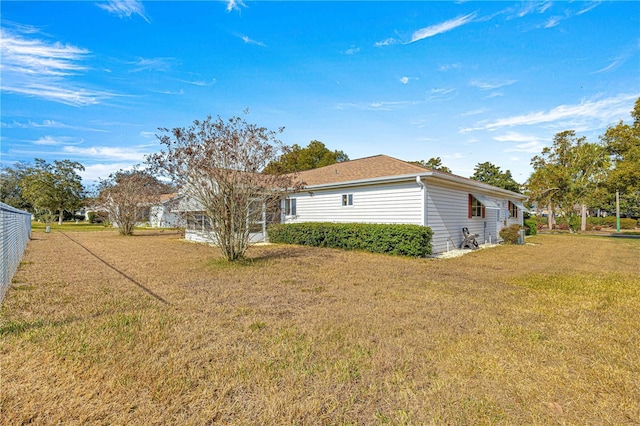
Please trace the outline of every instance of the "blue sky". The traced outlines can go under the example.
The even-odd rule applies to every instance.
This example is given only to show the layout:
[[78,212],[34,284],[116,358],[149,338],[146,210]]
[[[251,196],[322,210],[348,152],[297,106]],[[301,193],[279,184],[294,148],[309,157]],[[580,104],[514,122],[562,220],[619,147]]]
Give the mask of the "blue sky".
[[144,160],[144,155],[160,150],[156,137],[159,127],[183,127],[210,114],[231,117],[249,108],[248,121],[274,129],[284,126],[283,142],[305,146],[314,138],[355,158],[385,154],[409,161],[439,157],[454,173],[468,177],[477,163],[488,161],[510,171],[518,182],[525,182],[531,172],[530,161],[561,130],[572,129],[594,141],[608,125],[630,120],[629,113],[640,94],[640,2],[255,2],[250,1],[182,2],[147,1],[1,2],[1,153],[3,166],[19,161],[74,159],[87,167],[81,175],[89,183]]

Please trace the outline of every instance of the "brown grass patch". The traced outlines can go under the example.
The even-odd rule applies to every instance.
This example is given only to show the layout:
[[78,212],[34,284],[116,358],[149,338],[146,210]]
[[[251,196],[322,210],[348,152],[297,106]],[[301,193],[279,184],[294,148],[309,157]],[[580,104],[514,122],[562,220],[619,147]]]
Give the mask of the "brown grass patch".
[[500,247],[446,260],[422,260],[325,249],[288,246],[253,247],[248,260],[237,266],[221,262],[215,248],[182,242],[176,235],[152,234],[126,238],[112,232],[52,233],[31,241],[16,277],[6,296],[0,313],[1,421],[6,424],[41,423],[152,424],[558,424],[640,424],[640,241],[576,236],[544,235],[527,239],[534,245]]

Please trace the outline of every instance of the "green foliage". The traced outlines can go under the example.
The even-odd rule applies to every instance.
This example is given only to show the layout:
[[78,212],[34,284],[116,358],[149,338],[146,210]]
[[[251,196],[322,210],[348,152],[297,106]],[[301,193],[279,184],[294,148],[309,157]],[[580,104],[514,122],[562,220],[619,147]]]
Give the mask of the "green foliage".
[[448,173],[451,173],[451,170],[447,167],[442,165],[442,161],[440,157],[433,157],[426,161],[422,160],[416,161],[412,161],[409,163],[423,167]]
[[616,126],[609,127],[601,138],[608,153],[612,158],[614,167],[609,173],[607,182],[608,190],[608,199],[601,206],[611,211],[615,210],[615,192],[620,191],[620,208],[622,213],[628,216],[640,216],[640,98],[638,98],[631,114],[635,122],[631,125],[624,124],[621,120]]
[[535,218],[531,218],[524,221],[525,231],[526,229],[526,235],[537,235],[538,223],[538,222]]
[[54,161],[52,165],[42,159],[35,159],[35,165],[25,169],[24,173],[19,182],[22,195],[33,207],[35,213],[57,213],[60,224],[64,215],[64,211],[70,212],[81,207],[84,196],[84,188],[77,171],[83,171],[84,167],[80,163],[68,160]]
[[348,156],[342,151],[330,151],[321,141],[312,140],[306,148],[301,148],[299,145],[295,144],[277,159],[270,162],[264,169],[264,173],[271,174],[276,174],[291,173],[313,169],[349,160]]
[[520,193],[520,186],[513,178],[509,170],[502,172],[499,167],[489,162],[477,164],[474,169],[474,174],[471,179],[515,192]]
[[20,184],[29,166],[27,163],[19,162],[10,167],[5,167],[0,172],[0,202],[22,210],[32,211],[32,207],[28,200],[24,198]]
[[[587,217],[587,223],[596,226],[615,228],[617,227],[616,218],[615,216],[608,216],[604,217]],[[637,225],[640,226],[640,218],[637,222],[636,219],[628,218],[620,218],[620,228],[627,230],[631,229],[635,229]]]
[[514,224],[502,229],[499,233],[500,236],[506,244],[517,244],[519,236],[519,231],[523,228],[519,225]]
[[540,155],[533,157],[531,164],[535,170],[528,182],[528,189],[531,199],[542,205],[551,205],[561,211],[564,217],[569,217],[567,224],[573,229],[571,218],[576,217],[575,205],[594,205],[603,193],[608,169],[610,164],[603,145],[587,142],[586,137],[577,137],[573,130],[556,133],[552,147],[545,147]]
[[282,224],[272,225],[268,228],[269,241],[273,243],[298,244],[321,247],[339,248],[349,250],[362,250],[371,252],[416,257],[426,257],[432,253],[431,241],[432,237],[432,232],[430,228],[417,225],[391,224],[368,224],[360,223],[344,224],[320,222],[310,222],[308,223]]

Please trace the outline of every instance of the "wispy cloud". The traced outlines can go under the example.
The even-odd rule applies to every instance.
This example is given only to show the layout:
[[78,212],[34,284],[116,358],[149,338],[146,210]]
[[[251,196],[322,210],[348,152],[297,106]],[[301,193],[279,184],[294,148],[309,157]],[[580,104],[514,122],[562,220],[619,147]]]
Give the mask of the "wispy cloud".
[[14,121],[11,123],[6,123],[2,122],[0,127],[13,128],[48,128],[67,129],[82,130],[96,132],[101,132],[108,133],[108,130],[87,127],[81,126],[75,126],[63,123],[58,121],[45,119],[41,122],[36,122],[29,120],[26,123]]
[[405,106],[414,105],[420,103],[416,101],[376,101],[374,102],[346,103],[341,103],[336,105],[335,108],[340,110],[349,109],[355,109],[377,111],[391,111]]
[[77,145],[83,143],[84,140],[73,137],[59,136],[52,136],[48,135],[42,137],[35,141],[33,141],[33,144],[38,145],[56,146],[69,145]]
[[462,16],[418,30],[413,33],[409,42],[407,43],[413,43],[451,30],[469,23],[473,21],[477,14],[476,12]]
[[452,99],[457,92],[455,88],[436,88],[430,90],[427,94],[427,101],[435,100],[439,101]]
[[509,127],[537,125],[549,125],[553,128],[571,128],[578,131],[591,130],[604,127],[626,116],[633,107],[634,102],[640,94],[621,94],[614,97],[596,100],[586,100],[576,105],[560,105],[548,111],[542,111],[507,117],[484,123],[478,123],[477,127],[462,129],[462,133],[475,130],[496,130]]
[[576,15],[581,15],[590,11],[594,9],[601,4],[601,1],[594,1],[590,2],[585,2],[585,7],[576,13]]
[[254,40],[249,37],[245,35],[239,35],[238,37],[242,39],[245,44],[250,44],[259,46],[264,47],[266,47],[266,44],[260,41]]
[[462,66],[458,63],[453,63],[455,64],[448,64],[440,65],[438,68],[438,70],[443,72],[455,69],[458,69]]
[[353,55],[361,51],[359,47],[351,46],[350,48],[343,51],[340,53],[347,55]]
[[397,42],[399,41],[395,38],[391,37],[384,40],[376,42],[374,44],[375,47],[382,47],[391,45],[399,43]]
[[129,18],[133,15],[137,15],[143,18],[147,23],[151,23],[145,13],[144,7],[141,1],[135,0],[110,0],[106,3],[101,2],[95,4],[100,8],[121,18]]
[[2,64],[0,66],[2,73],[1,87],[3,91],[29,96],[36,97],[74,106],[83,106],[96,104],[105,99],[116,95],[107,92],[78,87],[71,82],[72,77],[76,77],[84,73],[88,68],[83,62],[89,54],[89,50],[69,44],[64,44],[57,41],[53,42],[34,37],[39,32],[32,27],[17,25],[13,25],[12,29],[0,28]]
[[85,164],[85,170],[78,173],[84,181],[82,182],[96,182],[102,179],[107,179],[109,175],[119,170],[128,170],[133,169],[135,163],[129,162],[116,162],[114,163],[103,163],[88,165]]
[[525,134],[517,132],[507,132],[509,133],[493,137],[493,139],[499,142],[512,143],[513,145],[505,149],[505,152],[516,152],[539,153],[547,144],[547,139],[549,138]]
[[546,12],[552,5],[552,3],[548,1],[523,1],[520,5],[515,7],[510,7],[504,11],[510,15],[507,19],[516,17],[517,18],[522,18],[530,14],[535,13],[541,14]]
[[622,56],[618,56],[618,57],[611,59],[611,63],[605,67],[596,71],[590,74],[595,74],[607,72],[612,70],[616,68],[620,65],[624,63],[626,58]]
[[103,160],[139,161],[143,161],[146,154],[148,154],[148,146],[118,147],[99,146],[89,147],[66,146],[62,148],[64,153],[90,158],[95,158]]
[[227,0],[226,3],[226,8],[227,12],[230,12],[234,10],[241,10],[241,8],[245,8],[246,6],[242,0]]
[[131,72],[154,71],[158,71],[163,72],[169,70],[175,60],[174,58],[145,58],[139,57],[136,61],[132,61],[127,63],[129,65],[133,65]]
[[470,82],[470,86],[476,87],[482,90],[492,90],[503,87],[515,84],[518,80],[495,81],[491,82],[479,81],[475,80]]
[[188,84],[196,86],[203,87],[210,86],[216,83],[217,80],[214,78],[212,79],[207,81],[203,80],[177,80],[179,81]]
[[404,76],[399,79],[399,80],[402,84],[406,84],[405,85],[409,83],[410,79],[409,77],[405,76]]

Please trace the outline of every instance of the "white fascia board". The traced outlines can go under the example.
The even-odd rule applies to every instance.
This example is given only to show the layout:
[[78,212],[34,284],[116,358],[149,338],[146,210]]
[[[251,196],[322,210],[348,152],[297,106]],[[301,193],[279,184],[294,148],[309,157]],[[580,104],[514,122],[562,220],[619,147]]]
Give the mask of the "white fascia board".
[[403,175],[379,177],[377,178],[363,179],[325,184],[309,185],[305,186],[300,192],[313,190],[328,189],[355,186],[363,186],[384,183],[391,183],[401,181],[416,181],[416,178],[424,178],[432,176],[433,172],[428,172],[424,173],[420,173]]
[[504,197],[512,198],[520,200],[525,200],[529,197],[525,195],[487,184],[458,176],[450,174],[440,173],[436,172],[431,176],[435,179],[449,181],[479,189]]

